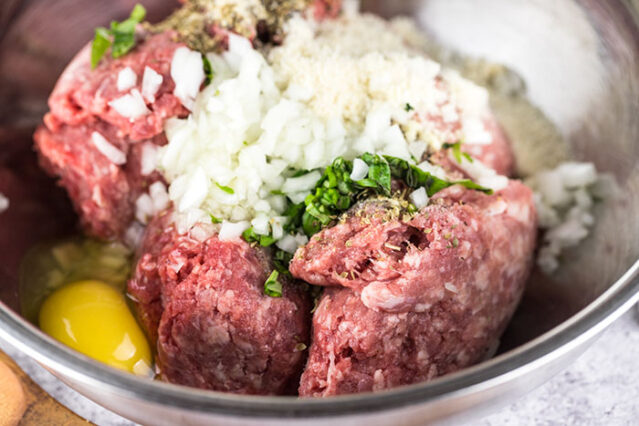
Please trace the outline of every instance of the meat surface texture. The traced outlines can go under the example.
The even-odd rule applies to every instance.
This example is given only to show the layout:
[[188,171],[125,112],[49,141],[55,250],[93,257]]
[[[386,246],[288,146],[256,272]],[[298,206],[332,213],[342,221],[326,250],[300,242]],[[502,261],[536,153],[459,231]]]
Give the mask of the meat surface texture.
[[268,252],[252,247],[242,240],[220,241],[216,235],[203,242],[185,235],[177,235],[172,226],[164,227],[168,214],[155,219],[148,228],[134,275],[128,286],[129,293],[137,300],[140,317],[152,337],[157,340],[157,363],[162,378],[169,382],[206,389],[246,394],[287,394],[295,391],[304,362],[304,349],[309,342],[310,304],[303,285],[280,275],[284,293],[280,299],[264,295],[264,283],[273,269]]
[[357,207],[340,223],[315,235],[307,246],[299,249],[291,265],[293,275],[312,284],[329,287],[322,296],[313,320],[313,335],[308,364],[302,378],[299,393],[303,396],[326,396],[383,389],[424,381],[471,365],[484,359],[497,344],[499,338],[519,301],[530,270],[536,235],[536,215],[530,190],[518,181],[511,181],[508,187],[492,196],[455,186],[437,194],[430,205],[411,217],[406,216],[388,200],[367,201]]
[[[133,220],[135,199],[152,183],[162,178],[156,172],[146,176],[141,173],[142,148],[145,144],[162,145],[166,143],[162,127],[168,118],[187,115],[187,111],[173,94],[174,84],[170,76],[170,66],[174,50],[183,45],[174,41],[171,32],[146,37],[130,54],[116,60],[106,59],[93,71],[90,65],[90,46],[85,47],[70,64],[60,78],[49,100],[50,112],[45,116],[44,125],[38,129],[34,137],[42,166],[52,175],[59,176],[61,185],[68,191],[85,230],[91,235],[106,239],[120,238]],[[128,94],[128,91],[118,91],[117,82],[120,71],[128,67],[137,74],[136,89],[141,90],[145,67],[149,67],[162,76],[162,83],[153,101],[146,100],[147,114],[132,120],[121,115],[109,106],[110,102]],[[126,164],[117,164],[99,150],[92,139],[95,131],[126,156]]]

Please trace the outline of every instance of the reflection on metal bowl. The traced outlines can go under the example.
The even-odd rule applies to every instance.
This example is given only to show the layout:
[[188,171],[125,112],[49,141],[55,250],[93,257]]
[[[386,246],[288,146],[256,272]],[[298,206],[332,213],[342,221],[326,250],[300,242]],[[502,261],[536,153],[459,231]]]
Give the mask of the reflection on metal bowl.
[[[19,315],[18,265],[26,250],[36,242],[68,234],[74,227],[74,217],[63,194],[37,169],[31,146],[31,133],[46,108],[46,97],[64,65],[91,35],[92,28],[112,18],[121,18],[135,1],[95,2],[87,0],[62,0],[54,2],[39,0],[10,1],[0,7],[0,191],[11,199],[11,208],[0,216],[0,336],[35,359],[75,389],[108,408],[135,421],[148,424],[333,424],[395,424],[400,417],[405,425],[456,418],[472,418],[482,411],[506,402],[545,381],[581,353],[600,332],[639,299],[639,221],[639,119],[639,11],[635,2],[621,1],[486,0],[480,3],[467,0],[444,0],[364,1],[364,8],[388,17],[400,14],[412,15],[434,38],[454,49],[507,64],[525,78],[530,98],[559,126],[577,160],[593,161],[599,170],[614,174],[622,192],[620,197],[599,207],[597,225],[591,237],[564,257],[562,269],[551,278],[535,271],[521,305],[507,331],[497,357],[475,367],[430,382],[378,393],[314,400],[285,397],[249,397],[201,391],[143,379],[112,370],[73,352],[48,338]],[[169,1],[145,1],[153,19],[162,16],[174,5]]]

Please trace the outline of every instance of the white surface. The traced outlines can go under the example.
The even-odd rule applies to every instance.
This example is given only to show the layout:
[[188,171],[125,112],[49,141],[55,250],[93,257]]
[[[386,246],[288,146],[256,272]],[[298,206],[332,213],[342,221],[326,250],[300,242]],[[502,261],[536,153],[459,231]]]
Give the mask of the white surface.
[[[635,308],[608,329],[598,341],[566,371],[510,406],[485,418],[476,424],[483,426],[510,425],[605,425],[610,426],[635,424],[639,418],[639,346],[639,310]],[[88,420],[101,426],[131,425],[133,424],[105,410],[81,396],[60,382],[48,372],[1,341],[0,348],[10,355],[46,390],[64,404]]]

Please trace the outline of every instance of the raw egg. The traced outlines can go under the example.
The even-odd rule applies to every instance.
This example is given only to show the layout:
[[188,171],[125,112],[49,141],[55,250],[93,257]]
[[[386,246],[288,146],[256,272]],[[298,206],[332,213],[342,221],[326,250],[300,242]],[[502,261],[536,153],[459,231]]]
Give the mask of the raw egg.
[[140,375],[151,375],[151,351],[144,334],[132,314],[123,295],[115,287],[100,281],[89,280],[75,282],[59,288],[45,300],[40,310],[39,319],[40,328],[50,336],[70,347],[88,356],[111,366]]

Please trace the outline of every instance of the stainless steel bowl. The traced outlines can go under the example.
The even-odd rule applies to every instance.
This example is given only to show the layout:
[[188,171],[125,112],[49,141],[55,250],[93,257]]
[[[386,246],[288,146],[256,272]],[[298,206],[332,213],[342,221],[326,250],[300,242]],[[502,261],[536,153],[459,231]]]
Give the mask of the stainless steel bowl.
[[[384,392],[317,400],[282,397],[248,397],[201,391],[143,379],[115,371],[67,349],[46,336],[16,313],[19,302],[17,271],[20,256],[36,241],[70,232],[73,217],[63,195],[36,170],[29,136],[44,110],[46,96],[65,62],[90,38],[92,27],[125,15],[135,1],[94,2],[90,0],[7,0],[0,6],[0,191],[11,197],[11,208],[0,216],[0,337],[24,351],[76,390],[121,415],[144,424],[336,424],[419,424],[478,416],[481,411],[505,403],[544,382],[580,354],[598,334],[639,299],[639,139],[639,4],[630,1],[566,0],[445,0],[365,1],[365,8],[387,16],[409,14],[438,40],[460,50],[508,64],[525,77],[531,99],[546,112],[568,138],[576,159],[593,161],[600,170],[614,174],[621,189],[620,197],[599,206],[595,234],[565,257],[562,269],[551,278],[535,272],[523,301],[503,339],[499,355],[488,362],[434,381]],[[157,19],[174,5],[169,1],[145,1]]]

